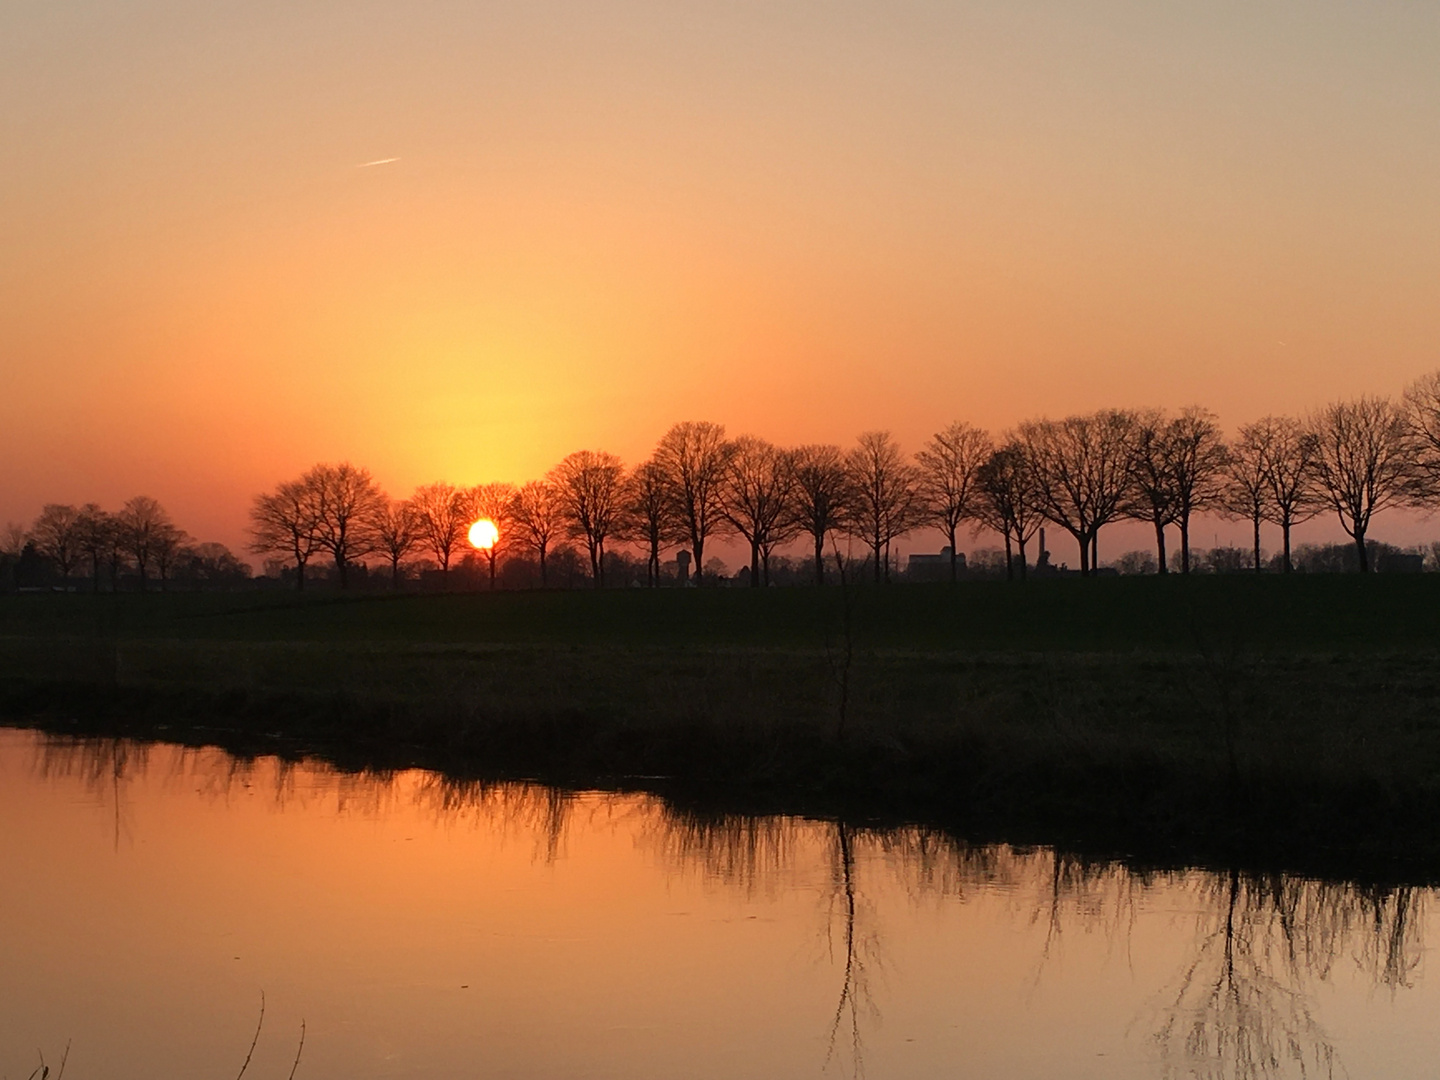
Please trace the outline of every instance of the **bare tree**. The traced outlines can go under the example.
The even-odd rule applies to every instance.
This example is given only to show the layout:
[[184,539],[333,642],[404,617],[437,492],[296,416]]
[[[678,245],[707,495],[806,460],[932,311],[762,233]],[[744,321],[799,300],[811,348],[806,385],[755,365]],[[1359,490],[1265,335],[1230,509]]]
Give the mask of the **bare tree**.
[[1014,579],[1015,552],[1018,547],[1021,578],[1027,573],[1026,545],[1045,520],[1034,472],[1022,443],[1013,439],[994,452],[977,473],[975,481],[977,492],[974,517],[978,523],[1001,534],[1005,543],[1007,579]]
[[1440,370],[1426,375],[1412,383],[1405,391],[1402,405],[1404,417],[1412,448],[1414,463],[1413,494],[1418,502],[1433,502],[1440,493]]
[[115,518],[121,544],[138,572],[141,592],[146,590],[150,567],[155,564],[162,548],[168,548],[170,556],[179,545],[176,541],[177,530],[169,516],[157,500],[148,496],[136,496],[126,502]]
[[24,526],[16,522],[7,522],[3,530],[0,530],[0,554],[8,558],[18,559],[30,538],[28,531]]
[[30,537],[37,551],[54,562],[59,570],[63,579],[67,579],[82,554],[80,522],[80,514],[76,507],[66,504],[46,504],[30,529]]
[[1253,531],[1253,569],[1256,574],[1262,572],[1261,523],[1271,517],[1273,505],[1268,473],[1266,432],[1261,425],[1253,424],[1240,429],[1239,437],[1231,446],[1225,486],[1220,503],[1221,512],[1237,519],[1250,521]]
[[1168,441],[1169,418],[1160,410],[1148,410],[1137,415],[1129,469],[1133,489],[1123,511],[1127,517],[1149,523],[1155,530],[1158,574],[1168,573],[1165,527],[1175,523],[1177,517],[1175,480],[1172,474]]
[[182,553],[193,538],[181,528],[171,523],[160,528],[155,533],[153,548],[153,557],[162,592],[168,589],[171,574]]
[[1394,403],[1385,398],[1363,397],[1352,401],[1331,404],[1312,416],[1307,426],[1313,438],[1315,471],[1320,493],[1339,518],[1343,529],[1355,541],[1361,573],[1370,570],[1365,538],[1374,514],[1404,501],[1413,491],[1415,472],[1412,464],[1411,439],[1404,416]]
[[548,586],[547,560],[551,546],[563,530],[565,521],[564,506],[559,494],[552,484],[542,481],[530,481],[519,488],[514,497],[511,513],[518,540],[537,555],[542,587]]
[[626,481],[623,504],[624,533],[626,537],[643,546],[647,555],[646,578],[648,587],[658,587],[660,580],[661,554],[665,547],[679,535],[663,469],[651,459],[637,466]]
[[936,434],[916,455],[918,492],[923,520],[939,528],[947,538],[950,551],[950,574],[952,582],[958,579],[957,533],[961,523],[975,515],[977,473],[993,455],[994,445],[987,432],[962,422],[955,422]]
[[422,542],[434,556],[441,569],[442,576],[448,580],[448,571],[456,548],[462,541],[471,520],[466,494],[448,483],[438,482],[417,488],[410,500],[416,514]]
[[493,482],[476,486],[470,490],[468,498],[471,511],[477,520],[488,520],[495,526],[497,535],[489,547],[482,549],[488,565],[489,586],[492,591],[495,587],[497,560],[512,540],[514,531],[513,511],[516,489],[513,484],[502,482]]
[[662,471],[672,512],[691,547],[697,583],[700,583],[704,565],[704,547],[706,540],[727,527],[723,512],[722,491],[731,451],[723,425],[702,421],[686,421],[675,425],[659,440],[652,460]]
[[422,539],[419,517],[411,502],[386,498],[376,504],[370,526],[376,540],[376,550],[385,556],[390,565],[392,590],[399,589],[401,566],[404,560],[421,545]]
[[825,585],[825,540],[830,533],[842,527],[850,500],[851,492],[843,454],[835,445],[812,445],[799,447],[792,453],[792,470],[794,477],[791,505],[792,519],[799,529],[810,536],[813,542],[815,577],[817,585]]
[[111,518],[98,504],[88,503],[81,507],[77,524],[80,548],[83,555],[91,563],[92,585],[93,591],[98,593],[100,589],[100,570],[107,551],[110,533],[115,526]]
[[1137,425],[1135,415],[1127,411],[1104,410],[1085,416],[1073,416],[1060,421],[1043,420],[1026,422],[1019,428],[1019,437],[1035,475],[1037,493],[1047,518],[1070,533],[1080,547],[1081,575],[1090,575],[1098,547],[1098,530],[1124,512],[1131,489],[1131,467]]
[[306,484],[299,480],[282,483],[273,492],[255,496],[250,512],[250,551],[256,554],[276,554],[287,556],[296,564],[297,590],[304,591],[306,565],[320,548],[317,504],[314,491]]
[[1188,574],[1190,569],[1189,527],[1192,514],[1218,505],[1224,490],[1228,452],[1214,414],[1196,405],[1184,409],[1166,428],[1165,446],[1169,462],[1169,471],[1174,484],[1175,516],[1180,532],[1182,574]]
[[1319,495],[1315,461],[1316,441],[1303,424],[1293,418],[1268,416],[1242,429],[1242,438],[1253,440],[1260,447],[1268,493],[1268,520],[1280,526],[1282,533],[1282,570],[1291,573],[1291,527],[1315,517],[1326,505]]
[[559,494],[572,536],[584,539],[590,560],[594,587],[603,588],[605,542],[620,525],[623,513],[624,487],[623,465],[618,457],[605,451],[578,451],[567,456],[551,471],[550,482]]
[[302,482],[311,489],[316,508],[316,533],[320,548],[331,554],[342,589],[348,587],[348,568],[376,550],[377,540],[371,525],[384,496],[366,469],[343,462],[335,465],[323,464],[315,466],[302,477]]
[[769,556],[775,545],[793,536],[790,525],[790,497],[794,482],[790,455],[767,441],[751,436],[740,436],[733,444],[722,489],[723,512],[727,520],[750,545],[750,585],[757,588],[762,582],[761,558],[764,554],[764,584],[769,585]]
[[846,469],[853,495],[848,518],[849,526],[872,551],[875,582],[889,579],[889,552],[893,540],[913,529],[920,519],[915,470],[906,460],[888,431],[872,431],[859,435],[858,444],[846,456]]

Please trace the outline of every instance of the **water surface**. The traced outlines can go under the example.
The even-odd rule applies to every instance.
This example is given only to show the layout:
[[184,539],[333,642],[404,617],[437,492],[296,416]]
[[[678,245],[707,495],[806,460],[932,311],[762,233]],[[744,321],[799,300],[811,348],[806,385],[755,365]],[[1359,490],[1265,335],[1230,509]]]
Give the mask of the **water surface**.
[[568,793],[535,785],[457,783],[423,771],[356,777],[317,763],[243,762],[221,752],[0,731],[0,1075],[23,1077],[70,1046],[66,1078],[235,1077],[265,1012],[246,1077],[267,1078],[301,1078],[460,1077],[840,1077],[1113,1078],[1286,1076],[1433,1077],[1440,1057],[1440,1000],[1425,970],[1436,904],[1428,891],[1194,870],[1153,872],[1001,846],[972,847],[924,830],[873,830],[794,818],[697,820],[646,794]]

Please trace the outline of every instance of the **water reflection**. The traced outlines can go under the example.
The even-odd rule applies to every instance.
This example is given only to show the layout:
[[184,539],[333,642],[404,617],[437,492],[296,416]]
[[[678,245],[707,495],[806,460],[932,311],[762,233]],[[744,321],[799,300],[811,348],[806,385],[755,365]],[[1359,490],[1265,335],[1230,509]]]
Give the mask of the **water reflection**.
[[[223,804],[241,790],[260,793],[282,811],[325,807],[328,813],[380,817],[402,806],[445,828],[478,821],[533,844],[532,860],[549,865],[563,858],[572,832],[604,825],[624,827],[670,874],[699,874],[707,886],[763,898],[816,881],[814,936],[830,976],[832,1009],[813,1018],[821,1071],[864,1076],[869,1038],[884,1025],[883,1002],[905,980],[903,970],[886,979],[886,920],[907,917],[893,904],[897,893],[914,904],[966,905],[980,897],[1002,898],[1016,922],[1043,929],[1040,953],[1031,959],[1035,984],[1043,983],[1067,934],[1100,935],[1119,951],[1128,950],[1137,915],[1162,893],[1179,916],[1174,933],[1186,943],[1182,960],[1134,1023],[1150,1050],[1150,1075],[1221,1079],[1343,1075],[1340,1051],[1318,1016],[1314,995],[1343,962],[1362,972],[1372,988],[1394,995],[1419,982],[1427,890],[1225,870],[1149,869],[1041,849],[969,844],[951,835],[923,828],[871,828],[843,822],[699,813],[645,793],[577,794],[533,784],[455,779],[431,773],[346,773],[320,765],[235,757],[216,750],[182,750],[126,741],[38,737],[32,745],[31,775],[45,782],[77,782],[111,813],[115,848],[141,841],[127,810],[130,786],[153,781]],[[813,879],[801,871],[810,862],[821,870]]]

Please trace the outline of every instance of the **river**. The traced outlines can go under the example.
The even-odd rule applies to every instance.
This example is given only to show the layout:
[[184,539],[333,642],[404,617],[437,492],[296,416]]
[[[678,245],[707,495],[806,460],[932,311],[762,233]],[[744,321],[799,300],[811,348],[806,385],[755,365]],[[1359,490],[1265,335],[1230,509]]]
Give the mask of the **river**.
[[0,731],[0,1075],[25,1078],[43,1061],[70,1080],[188,1077],[360,1080],[385,1077],[580,1078],[975,1077],[987,1080],[1268,1076],[1433,1077],[1440,1058],[1440,997],[1425,968],[1437,909],[1429,890],[1192,869],[1151,870],[1002,845],[973,846],[934,832],[800,819],[696,816],[649,794],[557,790],[533,784],[461,782],[423,771],[354,775],[320,763],[238,759],[220,750]]

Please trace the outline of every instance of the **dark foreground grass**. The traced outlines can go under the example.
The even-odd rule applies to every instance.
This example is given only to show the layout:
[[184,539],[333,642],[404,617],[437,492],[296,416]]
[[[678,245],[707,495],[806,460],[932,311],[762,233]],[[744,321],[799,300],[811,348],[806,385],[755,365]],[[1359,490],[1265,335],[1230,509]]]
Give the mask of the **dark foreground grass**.
[[844,607],[850,606],[855,640],[866,647],[1003,651],[1193,650],[1198,638],[1215,644],[1240,643],[1251,649],[1366,651],[1440,647],[1440,575],[1231,576],[1198,578],[1148,577],[854,588],[843,594],[839,588],[572,591],[402,595],[375,594],[209,593],[135,595],[33,594],[0,597],[0,637],[104,636],[131,639],[479,644],[821,647],[841,633]]
[[574,593],[305,600],[252,595],[149,597],[24,596],[0,603],[0,711],[12,721],[67,731],[214,742],[236,751],[317,754],[350,767],[429,766],[458,776],[526,776],[564,785],[637,785],[724,810],[772,811],[939,825],[972,839],[1047,844],[1135,858],[1411,882],[1440,880],[1440,583],[1428,578],[1050,582],[896,589]]

